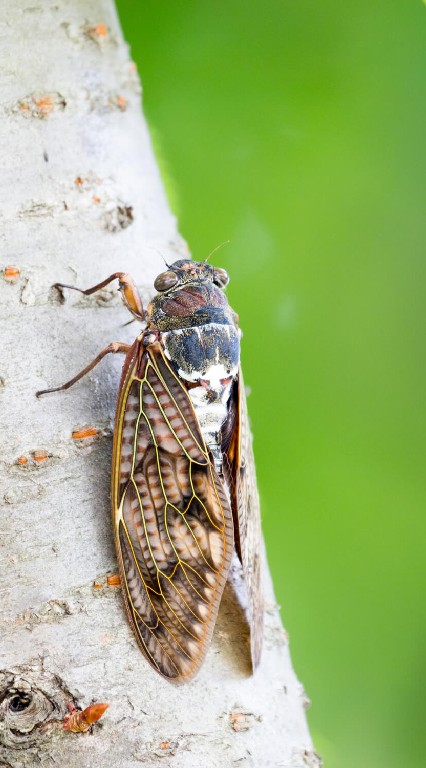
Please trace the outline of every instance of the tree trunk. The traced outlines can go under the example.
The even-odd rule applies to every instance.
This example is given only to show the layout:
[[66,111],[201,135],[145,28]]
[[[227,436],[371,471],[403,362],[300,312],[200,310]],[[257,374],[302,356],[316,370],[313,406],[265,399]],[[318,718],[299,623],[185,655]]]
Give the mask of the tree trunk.
[[[0,126],[2,257],[6,269],[0,279],[0,301],[3,312],[0,365],[0,400],[2,408],[1,555],[0,765],[25,766],[60,764],[68,767],[153,765],[192,766],[319,766],[303,714],[307,699],[291,668],[287,642],[267,575],[265,644],[262,662],[255,676],[251,674],[239,568],[234,565],[208,656],[196,681],[182,687],[174,687],[155,674],[140,654],[127,621],[119,588],[106,580],[116,569],[109,509],[109,472],[113,413],[121,361],[109,358],[73,389],[37,401],[34,391],[66,381],[111,341],[132,341],[138,326],[123,327],[128,317],[114,288],[88,298],[75,294],[64,297],[52,286],[56,281],[89,287],[116,270],[129,271],[142,286],[143,299],[148,299],[155,275],[164,267],[159,251],[170,261],[188,255],[166,201],[140,108],[140,87],[135,67],[129,59],[111,0],[26,0],[17,0],[2,7],[0,56],[2,121]],[[70,700],[81,709],[97,700],[111,703],[107,715],[87,734],[72,734],[61,726]]]

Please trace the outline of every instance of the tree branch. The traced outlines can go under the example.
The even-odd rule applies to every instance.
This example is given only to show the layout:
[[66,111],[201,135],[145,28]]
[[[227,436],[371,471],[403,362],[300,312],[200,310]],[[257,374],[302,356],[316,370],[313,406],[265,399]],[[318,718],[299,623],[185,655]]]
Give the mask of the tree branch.
[[[242,762],[248,766],[317,766],[304,714],[305,695],[292,670],[287,642],[267,575],[267,606],[264,655],[256,676],[250,676],[247,632],[242,608],[244,597],[238,565],[234,566],[208,656],[196,681],[175,689],[152,671],[136,647],[114,577],[116,566],[109,509],[109,472],[113,415],[121,361],[109,357],[72,389],[37,401],[35,391],[63,383],[82,368],[113,339],[131,343],[136,326],[123,327],[128,317],[113,287],[93,296],[63,295],[51,286],[58,281],[88,287],[117,270],[129,271],[141,285],[145,302],[163,265],[158,250],[171,262],[188,254],[166,200],[140,108],[140,84],[129,57],[111,0],[56,0],[55,4],[17,0],[3,9],[0,55],[2,121],[0,126],[2,255],[6,269],[0,279],[0,302],[3,309],[0,364],[3,448],[0,499],[3,504],[0,540],[1,582],[0,762],[12,766],[59,763],[69,766],[136,766],[141,763],[179,766],[230,766]],[[62,729],[70,701],[82,709],[95,702],[109,702],[110,709],[89,736]]]

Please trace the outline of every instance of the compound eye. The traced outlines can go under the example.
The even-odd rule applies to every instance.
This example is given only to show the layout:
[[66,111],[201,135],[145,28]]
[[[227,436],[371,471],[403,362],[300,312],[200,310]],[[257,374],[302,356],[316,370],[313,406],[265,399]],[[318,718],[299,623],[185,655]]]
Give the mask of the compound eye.
[[166,291],[174,287],[178,282],[178,277],[174,271],[170,271],[159,274],[154,283],[154,287],[157,291],[162,292]]
[[229,276],[225,269],[221,268],[214,268],[214,273],[213,280],[214,284],[222,288],[226,287],[229,282]]

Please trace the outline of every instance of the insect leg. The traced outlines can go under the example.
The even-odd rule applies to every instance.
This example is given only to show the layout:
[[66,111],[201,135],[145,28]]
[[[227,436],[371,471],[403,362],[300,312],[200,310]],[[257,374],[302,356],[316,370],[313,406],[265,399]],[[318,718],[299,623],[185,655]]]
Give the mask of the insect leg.
[[119,282],[119,289],[122,294],[123,301],[125,305],[134,316],[139,319],[145,320],[145,312],[139,292],[133,279],[128,273],[122,272],[116,272],[111,275],[101,282],[90,288],[86,289],[81,289],[75,286],[65,284],[55,283],[54,287],[61,289],[65,288],[75,290],[85,295],[90,295],[101,289],[117,278]]
[[116,272],[111,275],[107,278],[101,282],[90,288],[86,289],[81,289],[75,286],[70,285],[66,284],[56,283],[53,286],[60,289],[64,288],[71,289],[79,292],[85,295],[90,295],[101,289],[116,279],[120,279],[126,274],[122,272]]
[[38,391],[36,393],[36,397],[49,393],[65,390],[69,388],[93,369],[107,354],[114,353],[121,353],[125,354],[130,350],[130,345],[118,342],[112,342],[99,353],[94,360],[91,361],[86,367],[70,380],[60,386],[54,388]]

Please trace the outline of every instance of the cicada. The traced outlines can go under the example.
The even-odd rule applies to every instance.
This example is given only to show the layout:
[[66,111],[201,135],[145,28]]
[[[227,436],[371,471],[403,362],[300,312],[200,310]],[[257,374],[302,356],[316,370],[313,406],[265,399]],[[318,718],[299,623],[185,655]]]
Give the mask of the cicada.
[[235,548],[240,560],[247,589],[252,667],[256,668],[260,658],[263,632],[263,604],[261,580],[262,550],[259,505],[245,392],[240,365],[240,333],[237,316],[228,304],[224,291],[229,279],[226,271],[206,263],[183,259],[172,264],[154,280],[155,295],[145,311],[137,287],[129,274],[118,272],[88,290],[57,284],[58,289],[71,288],[88,296],[117,279],[125,306],[144,326],[132,345],[113,342],[76,376],[60,387],[41,391],[37,395],[69,388],[109,353],[126,353],[116,408],[113,450],[111,496],[114,534],[126,612],[140,648],[150,665],[170,682],[183,683],[193,678],[200,668],[208,648]]

